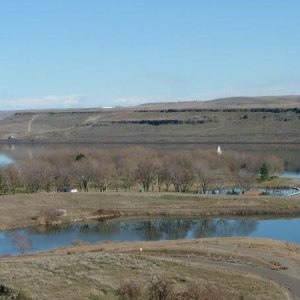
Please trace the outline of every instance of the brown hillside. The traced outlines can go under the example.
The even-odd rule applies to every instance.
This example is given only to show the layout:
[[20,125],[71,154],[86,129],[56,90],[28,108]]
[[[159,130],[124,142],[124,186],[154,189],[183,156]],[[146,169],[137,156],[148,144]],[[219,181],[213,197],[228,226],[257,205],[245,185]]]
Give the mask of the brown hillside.
[[41,111],[29,112],[17,112],[0,120],[0,139],[5,140],[12,135],[16,137],[17,141],[38,142],[81,142],[130,143],[202,143],[206,142],[225,143],[260,143],[271,142],[275,143],[298,142],[300,129],[300,96],[275,96],[273,97],[243,97],[227,98],[204,102],[196,101],[188,102],[147,104],[128,108],[100,109],[86,109]]

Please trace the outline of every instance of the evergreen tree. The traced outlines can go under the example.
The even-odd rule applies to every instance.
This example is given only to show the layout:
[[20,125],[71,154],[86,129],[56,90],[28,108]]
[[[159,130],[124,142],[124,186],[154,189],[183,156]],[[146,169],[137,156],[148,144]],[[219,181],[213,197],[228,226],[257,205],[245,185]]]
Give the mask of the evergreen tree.
[[261,181],[265,181],[269,179],[269,170],[267,165],[265,164],[267,163],[263,163],[262,167],[260,169],[260,177]]

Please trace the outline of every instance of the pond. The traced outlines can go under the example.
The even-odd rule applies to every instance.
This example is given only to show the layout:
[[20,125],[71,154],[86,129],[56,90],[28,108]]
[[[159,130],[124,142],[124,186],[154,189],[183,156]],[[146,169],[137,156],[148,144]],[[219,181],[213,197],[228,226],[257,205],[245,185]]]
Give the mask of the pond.
[[193,219],[174,219],[152,220],[113,220],[97,222],[67,224],[61,226],[39,227],[15,230],[5,231],[0,232],[0,255],[15,255],[21,252],[20,246],[14,242],[20,237],[30,242],[30,248],[27,252],[35,252],[48,250],[63,246],[69,246],[79,240],[91,243],[95,243],[107,240],[114,241],[149,241],[179,239],[188,239],[210,237],[244,236],[253,237],[261,237],[300,243],[300,234],[296,229],[300,227],[300,218],[284,219],[270,219],[260,220],[248,218],[233,219],[219,218],[206,219],[202,218]]

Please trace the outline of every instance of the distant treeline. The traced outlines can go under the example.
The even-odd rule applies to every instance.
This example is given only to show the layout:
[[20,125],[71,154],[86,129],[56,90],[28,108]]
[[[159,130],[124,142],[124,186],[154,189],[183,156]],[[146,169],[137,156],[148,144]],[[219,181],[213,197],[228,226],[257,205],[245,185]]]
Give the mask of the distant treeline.
[[146,120],[125,120],[115,121],[111,121],[112,124],[144,124],[157,126],[162,125],[166,125],[173,124],[171,125],[190,124],[194,125],[197,124],[203,124],[213,122],[215,121],[211,118],[206,118],[208,119],[197,120],[199,119],[190,119],[184,120],[172,119]]

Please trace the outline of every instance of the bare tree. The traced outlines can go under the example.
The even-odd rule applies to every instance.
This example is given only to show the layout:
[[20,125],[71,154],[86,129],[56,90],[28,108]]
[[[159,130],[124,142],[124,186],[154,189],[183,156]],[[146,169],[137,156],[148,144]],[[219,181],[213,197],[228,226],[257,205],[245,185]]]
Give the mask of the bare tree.
[[118,192],[121,179],[123,177],[124,169],[124,161],[126,158],[126,154],[122,151],[121,151],[117,153],[113,153],[111,157],[113,164],[114,167],[113,172],[113,181],[116,192]]
[[112,180],[112,176],[114,168],[114,166],[112,162],[108,153],[104,153],[103,155],[99,156],[97,160],[94,160],[94,164],[91,166],[93,174],[93,181],[95,185],[96,189],[97,187],[102,192],[106,192],[111,184]]
[[88,192],[89,188],[89,183],[93,180],[94,176],[93,167],[96,163],[97,162],[90,158],[85,158],[78,160],[78,159],[74,161],[72,165],[73,169],[73,176],[80,188],[80,190],[85,190],[83,191]]
[[145,191],[149,191],[149,189],[151,185],[155,181],[157,174],[156,156],[154,151],[148,151],[150,150],[143,151],[139,148],[136,153],[136,160],[137,164],[136,173],[136,179],[142,186]]
[[187,191],[189,187],[192,183],[194,178],[192,170],[192,165],[191,158],[186,154],[176,154],[174,157],[173,164],[174,165],[170,166],[169,172],[172,183],[174,186],[176,192],[187,192]]
[[20,186],[20,174],[18,170],[14,164],[9,164],[9,165],[5,167],[1,170],[1,174],[0,174],[2,182],[2,189],[4,193],[15,193],[16,189],[16,188]]
[[246,154],[231,151],[227,156],[225,160],[227,166],[229,170],[231,175],[231,179],[235,187],[238,187],[241,191],[243,193],[248,190],[255,185],[256,180],[258,175],[261,164],[260,160],[257,157]]
[[120,178],[121,183],[123,188],[124,188],[125,192],[128,191],[130,192],[133,185],[134,185],[135,181],[136,168],[137,168],[136,162],[132,157],[128,155],[127,157],[123,159],[121,167]]
[[207,191],[212,180],[212,170],[209,166],[206,160],[198,160],[193,163],[193,171],[195,174],[195,176],[197,184],[197,189],[198,193],[201,193],[206,194]]
[[271,176],[277,175],[281,174],[284,170],[284,164],[283,160],[273,155],[272,155],[265,157],[265,161],[268,167],[269,172]]
[[13,244],[16,250],[17,250],[22,254],[24,254],[26,250],[27,251],[28,251],[32,249],[32,241],[27,237],[23,235],[17,234],[19,235],[14,236],[13,239]]
[[22,162],[22,181],[24,184],[27,190],[32,193],[36,193],[42,189],[44,176],[44,171],[41,167],[40,161],[36,160],[34,161],[28,161]]

